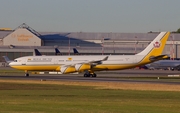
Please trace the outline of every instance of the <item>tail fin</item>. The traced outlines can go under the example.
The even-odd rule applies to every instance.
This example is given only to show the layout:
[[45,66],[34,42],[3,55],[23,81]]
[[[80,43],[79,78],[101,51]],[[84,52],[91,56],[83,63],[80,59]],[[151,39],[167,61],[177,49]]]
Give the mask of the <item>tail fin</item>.
[[61,53],[58,48],[55,48],[55,55],[61,54]]
[[162,53],[164,49],[166,42],[170,34],[170,32],[161,32],[146,48],[141,52],[135,55],[142,55],[144,56],[142,60],[140,61],[139,65],[143,65],[149,63],[159,60],[165,59],[169,57],[166,55],[162,55]]
[[161,32],[147,47],[141,52],[135,55],[141,55],[156,56],[161,55],[163,51],[167,40],[170,34],[170,32]]
[[11,60],[6,56],[2,56],[5,60],[8,64],[9,63],[13,61]]
[[75,48],[73,48],[74,54],[79,54],[78,50]]
[[34,49],[35,55],[36,56],[42,56],[42,54],[37,50],[39,49]]

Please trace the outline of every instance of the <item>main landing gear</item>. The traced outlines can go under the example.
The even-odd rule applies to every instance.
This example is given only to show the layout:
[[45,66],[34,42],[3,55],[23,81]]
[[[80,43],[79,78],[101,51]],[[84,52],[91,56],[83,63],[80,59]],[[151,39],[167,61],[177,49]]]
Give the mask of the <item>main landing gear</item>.
[[29,74],[27,70],[25,72],[25,76],[28,77],[29,77]]
[[93,72],[91,72],[87,71],[86,73],[85,71],[84,77],[96,77],[97,75]]

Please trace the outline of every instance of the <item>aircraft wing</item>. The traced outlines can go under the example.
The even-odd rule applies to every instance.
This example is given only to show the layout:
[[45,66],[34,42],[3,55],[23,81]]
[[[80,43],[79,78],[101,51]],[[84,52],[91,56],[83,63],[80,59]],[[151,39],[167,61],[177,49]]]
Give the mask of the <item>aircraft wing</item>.
[[167,55],[160,55],[158,56],[151,56],[150,59],[152,61],[156,61],[166,59],[170,57]]
[[74,66],[78,64],[91,64],[95,63],[99,64],[103,61],[105,61],[109,58],[108,57],[107,55],[104,59],[100,60],[95,60],[84,62],[79,63],[75,64],[61,65],[66,67],[70,66]]
[[107,56],[104,58],[99,60],[95,60],[84,62],[82,62],[74,64],[65,65],[61,65],[61,67],[60,71],[63,73],[71,73],[71,71],[74,72],[75,71],[79,71],[90,70],[92,66],[99,64],[101,64],[102,61],[106,61],[108,58],[108,56]]

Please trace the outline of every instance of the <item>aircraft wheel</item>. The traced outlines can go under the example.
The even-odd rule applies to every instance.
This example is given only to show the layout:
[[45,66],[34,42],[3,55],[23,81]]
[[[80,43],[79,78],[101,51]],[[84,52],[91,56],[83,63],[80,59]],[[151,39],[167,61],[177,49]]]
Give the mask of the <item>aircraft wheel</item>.
[[29,77],[29,73],[26,73],[25,76],[28,77]]
[[169,69],[172,71],[174,71],[174,68],[172,67]]
[[95,73],[91,76],[93,77],[96,77],[97,75]]
[[98,77],[97,76],[94,72],[94,77]]
[[90,74],[91,73],[86,73],[85,72],[84,77],[95,77],[98,76],[94,73]]
[[88,77],[88,73],[87,75],[85,72],[84,77]]
[[93,77],[94,75],[93,74],[89,74],[89,77]]

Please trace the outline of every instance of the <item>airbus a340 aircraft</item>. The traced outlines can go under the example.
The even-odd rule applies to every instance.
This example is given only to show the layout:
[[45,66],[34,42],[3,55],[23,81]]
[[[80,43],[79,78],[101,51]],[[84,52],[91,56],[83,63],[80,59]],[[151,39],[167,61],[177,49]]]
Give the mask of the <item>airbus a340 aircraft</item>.
[[17,58],[12,62],[9,63],[10,66],[17,69],[24,70],[25,72],[25,76],[29,76],[28,71],[59,71],[63,73],[64,74],[68,73],[81,72],[85,72],[84,77],[96,77],[95,71],[110,70],[119,70],[131,68],[138,66],[143,65],[159,60],[169,57],[166,55],[161,55],[167,40],[170,34],[170,32],[161,32],[143,51],[135,55],[87,55],[61,56],[28,56]]

